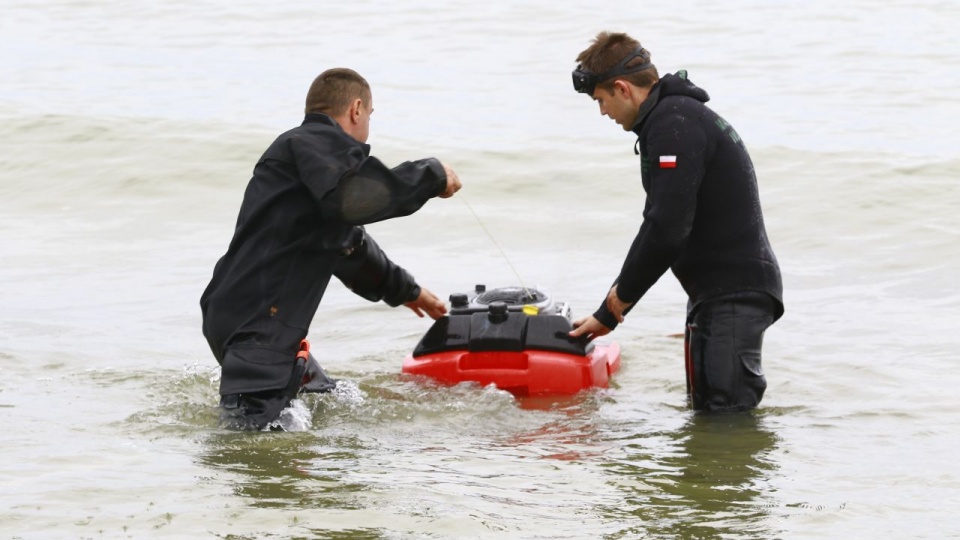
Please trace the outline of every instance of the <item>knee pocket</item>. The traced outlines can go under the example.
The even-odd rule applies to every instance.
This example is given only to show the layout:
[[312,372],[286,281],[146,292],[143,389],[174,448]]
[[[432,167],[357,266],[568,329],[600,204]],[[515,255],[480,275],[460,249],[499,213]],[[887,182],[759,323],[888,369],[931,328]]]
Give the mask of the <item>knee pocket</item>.
[[767,385],[762,366],[761,357],[761,352],[758,350],[744,350],[739,353],[740,362],[743,370],[742,386],[748,394],[740,398],[754,406],[761,400]]
[[708,365],[707,387],[704,393],[704,400],[701,406],[704,411],[728,412],[748,410],[757,406],[761,400],[767,386],[761,363],[761,355],[759,350],[743,350],[736,353],[733,358],[728,356],[723,369],[718,369],[718,364]]

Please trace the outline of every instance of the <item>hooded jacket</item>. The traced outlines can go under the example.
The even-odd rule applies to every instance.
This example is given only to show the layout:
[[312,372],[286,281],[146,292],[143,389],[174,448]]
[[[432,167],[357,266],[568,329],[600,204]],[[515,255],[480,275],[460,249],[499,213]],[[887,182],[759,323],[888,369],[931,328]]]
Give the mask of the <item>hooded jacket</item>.
[[[642,224],[628,252],[616,281],[618,298],[625,303],[636,303],[668,269],[672,270],[688,296],[690,311],[704,300],[738,292],[753,291],[768,293],[777,300],[777,319],[783,314],[781,273],[765,229],[754,168],[744,143],[730,124],[704,104],[709,100],[708,93],[688,80],[684,70],[674,74],[668,74],[655,84],[642,104],[632,131],[638,135],[635,150],[641,157],[641,177],[646,196]],[[617,322],[603,303],[594,316],[607,327],[615,329]]]
[[245,192],[233,238],[225,255],[216,264],[211,281],[201,296],[204,334],[218,362],[222,365],[221,395],[284,388],[289,381],[297,352],[333,274],[354,292],[371,301],[383,300],[393,307],[416,299],[420,290],[412,276],[389,260],[361,225],[413,213],[446,188],[446,176],[441,164],[433,158],[404,163],[391,170],[369,154],[370,147],[350,137],[327,114],[307,114],[302,125],[280,135],[259,159]]

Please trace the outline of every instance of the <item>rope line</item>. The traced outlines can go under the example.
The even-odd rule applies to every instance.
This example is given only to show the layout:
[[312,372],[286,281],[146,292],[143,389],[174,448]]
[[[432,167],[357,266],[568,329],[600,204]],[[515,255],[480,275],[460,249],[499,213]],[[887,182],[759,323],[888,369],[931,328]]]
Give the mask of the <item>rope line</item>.
[[499,243],[497,241],[476,212],[462,193],[457,196],[462,200],[476,220],[477,222],[500,252],[501,255],[519,281],[520,284],[526,294],[532,297],[522,278]]

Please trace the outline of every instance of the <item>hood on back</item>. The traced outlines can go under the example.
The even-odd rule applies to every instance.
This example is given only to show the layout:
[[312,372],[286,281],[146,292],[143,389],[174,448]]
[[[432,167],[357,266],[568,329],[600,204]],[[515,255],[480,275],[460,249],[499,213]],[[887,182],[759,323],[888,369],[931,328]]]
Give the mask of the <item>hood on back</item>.
[[677,95],[690,97],[704,103],[710,100],[707,92],[693,83],[688,79],[686,70],[681,70],[674,74],[667,74],[659,81],[660,91],[660,97]]
[[705,103],[710,99],[707,92],[687,79],[687,70],[680,70],[674,74],[667,74],[654,84],[648,96],[640,106],[638,117],[632,127],[632,131],[639,133],[642,124],[651,111],[662,98],[669,96],[686,96]]

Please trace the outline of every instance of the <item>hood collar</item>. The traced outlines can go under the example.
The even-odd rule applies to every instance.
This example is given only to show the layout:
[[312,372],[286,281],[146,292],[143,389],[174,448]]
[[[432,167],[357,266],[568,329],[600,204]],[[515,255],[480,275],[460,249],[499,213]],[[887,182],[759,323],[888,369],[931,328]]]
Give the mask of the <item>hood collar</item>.
[[652,87],[646,98],[641,104],[639,108],[639,112],[637,118],[631,128],[632,131],[639,135],[641,127],[646,118],[659,101],[662,79],[656,82]]
[[301,125],[314,124],[322,124],[334,127],[342,134],[362,147],[365,153],[369,154],[370,148],[369,144],[360,142],[351,136],[331,117],[323,113],[307,113]]
[[339,124],[329,116],[323,113],[307,113],[304,118],[302,125],[310,123],[322,123],[328,125],[335,126],[340,128]]

